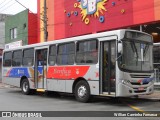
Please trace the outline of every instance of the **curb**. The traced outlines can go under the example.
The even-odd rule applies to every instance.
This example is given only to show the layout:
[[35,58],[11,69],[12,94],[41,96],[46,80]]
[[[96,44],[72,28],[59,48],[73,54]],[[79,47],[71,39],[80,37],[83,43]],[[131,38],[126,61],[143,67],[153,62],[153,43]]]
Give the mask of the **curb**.
[[0,88],[11,88],[11,86],[3,83],[0,81]]

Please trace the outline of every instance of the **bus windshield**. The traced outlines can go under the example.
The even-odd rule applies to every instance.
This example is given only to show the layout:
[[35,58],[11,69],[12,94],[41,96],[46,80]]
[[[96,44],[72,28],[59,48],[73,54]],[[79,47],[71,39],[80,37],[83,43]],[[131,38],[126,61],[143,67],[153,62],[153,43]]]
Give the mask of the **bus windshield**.
[[[124,38],[122,41],[123,48],[121,49],[123,49],[123,53],[121,61],[121,63],[120,67],[123,69],[130,71],[135,71],[139,72],[142,71],[140,72],[147,71],[151,71],[153,70],[152,59],[152,53],[153,45],[151,41],[149,39],[148,42],[144,40],[138,40],[130,38]],[[146,36],[148,37],[147,34]]]

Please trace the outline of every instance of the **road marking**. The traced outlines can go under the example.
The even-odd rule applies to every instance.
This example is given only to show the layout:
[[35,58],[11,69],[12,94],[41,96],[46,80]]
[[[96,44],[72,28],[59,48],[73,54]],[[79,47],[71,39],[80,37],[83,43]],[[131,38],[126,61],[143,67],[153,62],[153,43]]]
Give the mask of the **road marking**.
[[127,105],[131,108],[139,112],[145,113],[145,111],[137,107],[127,103],[127,101],[122,101],[121,99],[121,102]]
[[127,103],[128,106],[135,110],[139,112],[141,112],[145,113],[145,111],[135,106],[128,104]]
[[[128,104],[127,103],[128,106],[137,111],[140,112],[147,114],[151,114],[153,113],[149,113],[135,106]],[[157,117],[160,117],[160,114],[158,113],[157,112]]]

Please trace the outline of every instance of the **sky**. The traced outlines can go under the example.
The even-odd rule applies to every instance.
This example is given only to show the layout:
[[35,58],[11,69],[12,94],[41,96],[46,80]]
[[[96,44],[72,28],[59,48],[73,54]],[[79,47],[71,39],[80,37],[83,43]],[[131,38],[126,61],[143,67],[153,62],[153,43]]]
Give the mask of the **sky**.
[[[36,13],[37,13],[37,0],[0,0],[0,14],[11,14],[13,15],[18,13],[26,9],[27,7],[31,12]],[[17,1],[19,2],[16,2]],[[19,4],[20,3],[22,4]]]

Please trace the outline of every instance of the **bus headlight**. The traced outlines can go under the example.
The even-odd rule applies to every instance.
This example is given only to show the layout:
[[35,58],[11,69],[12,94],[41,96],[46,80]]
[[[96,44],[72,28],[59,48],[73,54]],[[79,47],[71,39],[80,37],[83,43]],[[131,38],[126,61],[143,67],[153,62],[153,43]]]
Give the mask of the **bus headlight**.
[[130,84],[130,81],[128,80],[122,80],[122,83],[125,84]]

